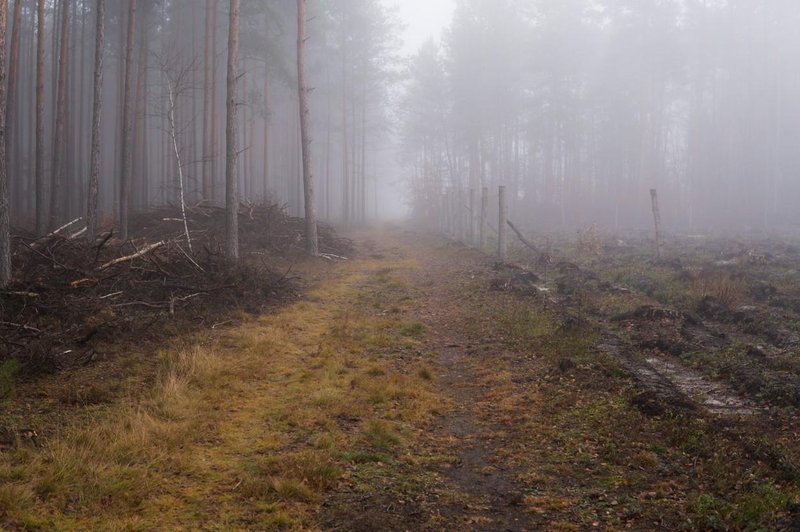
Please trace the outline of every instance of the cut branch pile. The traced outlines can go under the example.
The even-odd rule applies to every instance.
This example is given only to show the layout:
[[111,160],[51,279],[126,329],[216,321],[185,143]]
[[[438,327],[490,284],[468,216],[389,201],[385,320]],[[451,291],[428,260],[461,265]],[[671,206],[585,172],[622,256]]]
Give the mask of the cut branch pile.
[[[289,256],[302,251],[303,220],[288,217],[279,206],[247,205],[240,209],[240,243],[243,254],[259,255],[258,259],[232,263],[226,260],[222,251],[224,228],[224,211],[218,207],[196,206],[186,209],[194,252],[189,250],[180,213],[177,208],[164,208],[138,216],[131,223],[133,238],[123,243],[106,231],[93,246],[73,235],[77,222],[39,239],[17,236],[14,242],[14,279],[6,291],[0,293],[0,361],[15,358],[29,371],[50,371],[94,359],[104,341],[159,339],[168,330],[186,330],[175,323],[190,327],[211,327],[224,320],[227,312],[238,310],[255,313],[294,294],[294,289],[284,273],[272,271],[263,259],[263,255]],[[320,227],[321,249],[338,257],[352,254],[351,242],[339,237],[329,227]]]

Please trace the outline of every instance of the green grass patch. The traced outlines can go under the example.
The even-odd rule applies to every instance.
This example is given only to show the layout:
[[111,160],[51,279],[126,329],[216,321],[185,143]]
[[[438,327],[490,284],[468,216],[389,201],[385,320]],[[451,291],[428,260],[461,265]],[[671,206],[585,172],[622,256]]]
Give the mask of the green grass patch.
[[367,424],[364,430],[365,437],[372,447],[383,450],[389,450],[397,446],[401,443],[400,437],[395,433],[387,422],[380,420],[370,420]]
[[14,358],[3,362],[0,366],[0,399],[8,397],[13,390],[15,381],[20,369],[19,363]]
[[421,337],[426,331],[426,327],[422,324],[417,322],[412,322],[401,325],[399,329],[399,334],[404,337],[417,338]]

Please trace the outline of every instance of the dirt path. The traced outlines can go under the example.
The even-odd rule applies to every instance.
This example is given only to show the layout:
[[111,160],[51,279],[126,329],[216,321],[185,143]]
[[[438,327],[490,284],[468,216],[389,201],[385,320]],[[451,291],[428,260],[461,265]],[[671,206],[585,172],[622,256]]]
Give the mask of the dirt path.
[[135,529],[518,530],[767,528],[788,529],[796,523],[799,478],[785,462],[783,449],[794,441],[792,432],[776,433],[763,415],[752,415],[737,424],[710,423],[704,416],[645,412],[636,401],[641,389],[621,360],[596,348],[603,338],[599,331],[568,321],[547,301],[492,289],[493,261],[484,255],[429,235],[390,228],[356,236],[358,257],[334,264],[316,261],[296,267],[309,285],[302,300],[262,317],[243,317],[237,326],[187,339],[160,352],[150,392],[118,396],[70,414],[64,429],[44,440],[41,449],[25,445],[0,453],[0,526],[11,529]]

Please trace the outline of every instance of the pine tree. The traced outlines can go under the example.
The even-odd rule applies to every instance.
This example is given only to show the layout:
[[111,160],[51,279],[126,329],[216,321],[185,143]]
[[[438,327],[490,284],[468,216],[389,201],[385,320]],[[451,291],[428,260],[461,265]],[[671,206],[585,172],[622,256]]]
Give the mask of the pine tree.
[[239,0],[230,0],[229,31],[228,48],[226,109],[227,115],[226,136],[226,254],[228,258],[234,260],[239,258],[238,225],[238,216],[239,200],[237,167],[238,151],[237,134],[238,122],[237,118],[238,108],[236,100],[239,74],[238,64],[239,38]]
[[104,42],[105,35],[104,30],[105,0],[97,0],[96,7],[96,18],[94,84],[93,109],[91,139],[91,160],[90,177],[87,204],[87,231],[86,236],[88,244],[94,244],[97,225],[97,209],[99,185],[101,146],[100,132],[103,95],[103,76]]

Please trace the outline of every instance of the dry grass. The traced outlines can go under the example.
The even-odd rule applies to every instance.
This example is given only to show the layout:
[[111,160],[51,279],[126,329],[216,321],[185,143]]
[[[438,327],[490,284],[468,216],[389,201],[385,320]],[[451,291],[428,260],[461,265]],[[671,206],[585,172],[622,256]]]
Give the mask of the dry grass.
[[593,225],[578,231],[576,246],[579,253],[597,256],[602,255],[602,243],[598,232],[597,227],[594,223]]
[[[328,491],[335,487],[347,463],[357,454],[378,453],[390,457],[404,446],[404,436],[427,421],[442,401],[433,394],[429,378],[420,377],[418,364],[404,369],[375,354],[383,350],[405,347],[425,331],[419,325],[385,318],[358,303],[376,287],[368,282],[376,264],[365,261],[349,265],[309,294],[310,302],[299,302],[272,315],[250,320],[216,338],[206,335],[188,348],[162,351],[157,377],[146,395],[113,401],[102,389],[77,391],[61,399],[85,414],[44,444],[41,450],[24,447],[0,455],[0,522],[12,527],[32,528],[137,530],[214,527],[229,529],[282,527],[297,528],[313,527],[315,510]],[[402,293],[386,303],[403,310]],[[396,282],[392,291],[404,292]]]
[[718,302],[728,307],[731,307],[741,303],[745,297],[747,290],[747,286],[743,279],[737,277],[730,273],[726,272],[711,270],[703,270],[691,278],[690,285],[691,297],[693,302],[698,303],[707,297],[711,297]]

